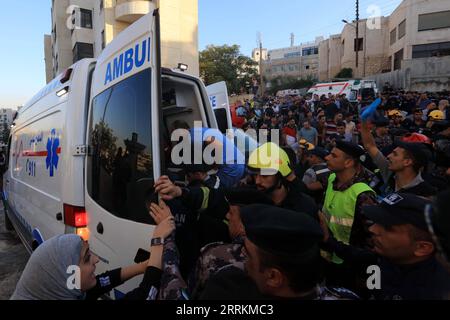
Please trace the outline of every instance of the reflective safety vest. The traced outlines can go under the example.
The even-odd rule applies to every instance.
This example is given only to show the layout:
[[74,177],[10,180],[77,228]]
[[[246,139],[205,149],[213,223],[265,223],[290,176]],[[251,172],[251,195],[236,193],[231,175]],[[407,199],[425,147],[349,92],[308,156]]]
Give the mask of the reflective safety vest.
[[[333,189],[333,183],[337,177],[334,173],[330,175],[323,208],[323,212],[327,218],[328,226],[334,236],[337,240],[346,244],[349,244],[354,218],[357,200],[358,197],[361,193],[369,191],[375,193],[373,189],[369,187],[366,183],[355,183],[349,188],[343,191],[337,191]],[[325,257],[335,263],[340,264],[344,261],[334,254],[332,258]]]

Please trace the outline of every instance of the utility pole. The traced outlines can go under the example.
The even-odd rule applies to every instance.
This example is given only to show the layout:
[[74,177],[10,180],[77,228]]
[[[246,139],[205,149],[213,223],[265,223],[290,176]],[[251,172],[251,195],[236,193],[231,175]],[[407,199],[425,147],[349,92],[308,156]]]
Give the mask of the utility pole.
[[359,66],[359,0],[356,0],[356,66],[355,75],[357,72],[357,70]]
[[261,96],[262,97],[264,96],[264,92],[263,75],[263,57],[262,53],[263,49],[262,44],[262,38],[261,33],[258,33],[258,39],[260,52],[259,56],[259,60],[260,78]]

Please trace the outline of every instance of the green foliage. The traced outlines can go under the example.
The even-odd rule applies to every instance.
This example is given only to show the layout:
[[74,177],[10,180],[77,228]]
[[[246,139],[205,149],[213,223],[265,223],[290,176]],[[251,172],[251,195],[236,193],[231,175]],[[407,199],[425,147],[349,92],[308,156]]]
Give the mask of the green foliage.
[[344,68],[337,74],[336,74],[335,78],[338,78],[349,79],[353,78],[353,72],[352,68]]
[[217,82],[224,81],[226,82],[229,94],[239,94],[251,84],[253,78],[257,78],[259,77],[256,69],[257,63],[250,58],[241,54],[240,51],[240,47],[237,45],[227,46],[229,45],[217,46],[210,45],[204,50],[200,52],[200,75],[206,85],[209,85]]

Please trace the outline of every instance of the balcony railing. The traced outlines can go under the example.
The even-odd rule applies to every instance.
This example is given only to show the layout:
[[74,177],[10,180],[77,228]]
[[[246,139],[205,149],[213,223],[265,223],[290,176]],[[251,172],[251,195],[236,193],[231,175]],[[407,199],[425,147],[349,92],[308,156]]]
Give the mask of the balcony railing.
[[154,4],[150,1],[139,1],[117,1],[115,9],[115,20],[130,23],[134,22],[149,12],[154,9]]

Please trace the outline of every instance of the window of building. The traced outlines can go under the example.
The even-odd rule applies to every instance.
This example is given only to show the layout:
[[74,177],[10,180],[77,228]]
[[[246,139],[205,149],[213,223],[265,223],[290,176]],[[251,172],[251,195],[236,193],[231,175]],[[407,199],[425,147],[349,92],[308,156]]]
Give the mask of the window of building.
[[398,38],[399,40],[403,38],[406,34],[406,20],[405,20],[401,22],[398,27]]
[[394,54],[394,71],[397,70],[401,69],[401,64],[403,60],[404,56],[404,50],[402,49],[400,50]]
[[355,53],[358,49],[358,51],[362,51],[363,49],[363,40],[364,40],[363,38],[359,38],[357,42],[357,40],[355,37],[354,42],[354,49]]
[[412,57],[413,59],[420,58],[437,57],[442,56],[449,56],[450,54],[450,42],[441,42],[443,43],[438,43],[419,45],[414,45],[413,48]]
[[419,15],[418,31],[422,31],[438,29],[445,28],[450,28],[450,11],[441,11],[443,12],[438,12],[426,14]]
[[292,53],[288,53],[284,55],[285,58],[289,58],[298,57],[302,55],[302,52],[290,52]]
[[104,0],[99,0],[100,2],[100,13],[103,11],[104,7]]
[[92,29],[92,10],[91,10],[80,8],[80,19],[81,27],[83,28],[87,28]]
[[390,45],[392,46],[396,41],[396,33],[397,29],[396,28],[390,32]]
[[305,67],[306,70],[309,70],[310,68],[309,64],[308,66],[307,64]]
[[87,184],[89,193],[93,200],[110,213],[121,218],[142,223],[152,224],[153,222],[145,207],[146,200],[153,187],[153,177],[151,123],[151,97],[149,89],[151,85],[151,71],[147,69],[123,81],[108,89],[94,98],[91,119],[89,127],[89,147]]
[[294,71],[295,68],[294,65],[290,64],[292,65],[289,65],[289,70],[290,72]]
[[311,55],[318,54],[318,47],[307,47],[309,48],[304,48],[302,51],[302,56],[307,56]]
[[94,56],[93,44],[77,42],[74,47],[73,50],[73,63],[74,63],[84,58],[93,58]]

